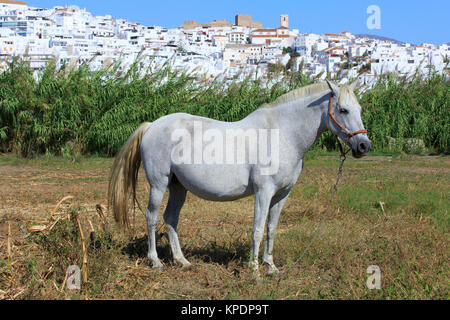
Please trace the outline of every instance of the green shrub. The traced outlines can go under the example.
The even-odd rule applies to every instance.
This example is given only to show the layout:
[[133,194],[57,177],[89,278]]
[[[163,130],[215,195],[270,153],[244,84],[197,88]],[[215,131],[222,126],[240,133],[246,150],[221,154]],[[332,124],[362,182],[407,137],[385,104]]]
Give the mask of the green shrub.
[[[14,152],[25,157],[45,153],[75,158],[81,154],[114,155],[139,124],[145,121],[153,121],[164,115],[176,112],[184,112],[225,121],[240,120],[264,103],[272,101],[288,91],[314,82],[308,75],[301,72],[287,72],[282,80],[271,86],[263,86],[260,81],[247,79],[239,83],[235,82],[226,87],[217,82],[201,84],[189,74],[173,70],[167,64],[155,71],[141,69],[139,61],[135,62],[127,72],[120,72],[120,64],[98,71],[91,71],[86,64],[76,69],[63,67],[58,69],[52,61],[35,78],[32,71],[25,62],[15,58],[0,76],[0,152]],[[426,148],[444,152],[449,152],[449,87],[443,76],[433,75],[427,79],[416,77],[410,82],[390,76],[381,77],[373,89],[363,93],[360,99],[363,110],[363,120],[373,142],[374,150],[387,150],[390,137],[400,140],[410,138],[423,139]],[[316,148],[336,149],[336,144],[332,135],[328,133],[319,138]]]

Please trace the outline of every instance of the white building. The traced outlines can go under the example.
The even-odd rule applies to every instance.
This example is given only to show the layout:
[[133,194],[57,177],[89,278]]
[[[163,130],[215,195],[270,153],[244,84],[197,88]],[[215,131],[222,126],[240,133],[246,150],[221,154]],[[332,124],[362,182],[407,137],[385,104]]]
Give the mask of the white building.
[[290,34],[289,29],[285,27],[281,27],[273,29],[257,29],[251,32],[251,43],[254,44],[277,45],[280,46],[286,45],[284,46],[289,46]]
[[[0,0],[0,63],[2,68],[15,55],[23,56],[34,70],[41,70],[50,59],[55,59],[59,65],[66,64],[72,67],[88,62],[91,68],[103,68],[120,61],[124,70],[139,57],[141,66],[155,68],[169,61],[177,68],[184,68],[197,72],[201,71],[211,76],[223,73],[229,76],[255,73],[258,76],[264,77],[268,70],[267,65],[271,63],[280,63],[285,65],[290,59],[293,71],[302,64],[305,71],[317,76],[336,75],[341,72],[344,65],[346,77],[354,77],[362,66],[371,63],[371,70],[361,81],[367,81],[384,72],[396,72],[400,74],[408,75],[418,70],[425,75],[431,71],[448,72],[449,46],[426,44],[420,46],[400,45],[385,41],[367,38],[357,38],[349,32],[317,34],[299,34],[298,29],[290,30],[287,15],[281,15],[279,28],[254,28],[234,25],[217,21],[208,25],[190,24],[188,28],[178,28],[168,29],[161,26],[145,26],[109,15],[97,16],[77,7],[57,7],[50,9],[28,7],[25,2],[10,0]],[[284,47],[290,47],[301,56],[292,59],[289,55],[283,53]]]
[[301,56],[305,56],[309,58],[311,58],[315,49],[314,45],[318,42],[319,42],[322,37],[320,35],[309,33],[305,34],[303,34],[296,37],[295,38],[293,46],[294,51],[298,52]]

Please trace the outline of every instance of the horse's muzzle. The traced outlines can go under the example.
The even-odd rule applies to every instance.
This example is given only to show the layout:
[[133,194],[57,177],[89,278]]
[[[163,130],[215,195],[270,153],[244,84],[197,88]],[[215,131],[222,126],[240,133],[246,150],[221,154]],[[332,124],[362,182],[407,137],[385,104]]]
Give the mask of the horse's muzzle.
[[353,157],[358,158],[360,158],[366,155],[367,155],[371,148],[371,142],[366,136],[358,135],[360,136],[351,137],[353,138],[349,141],[352,149],[352,153]]

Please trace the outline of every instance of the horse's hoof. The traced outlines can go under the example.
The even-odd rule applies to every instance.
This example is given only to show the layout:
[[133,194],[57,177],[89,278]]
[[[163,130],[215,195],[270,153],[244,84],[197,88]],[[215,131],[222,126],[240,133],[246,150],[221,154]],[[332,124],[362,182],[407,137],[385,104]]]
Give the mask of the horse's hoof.
[[182,265],[181,270],[186,271],[192,270],[194,268],[190,262],[186,262],[188,263],[183,263],[183,267]]
[[279,272],[278,268],[274,267],[269,267],[269,269],[267,273],[267,275],[271,276],[272,278],[276,278],[278,276]]
[[164,267],[163,266],[161,263],[157,264],[154,263],[152,266],[152,269],[160,272],[163,272]]
[[186,264],[182,266],[181,270],[184,271],[189,271],[193,269],[193,265],[189,263],[190,264]]
[[190,270],[192,269],[192,265],[188,260],[184,258],[179,258],[181,259],[175,259],[175,262],[179,263],[181,265],[181,269],[184,271],[186,270]]

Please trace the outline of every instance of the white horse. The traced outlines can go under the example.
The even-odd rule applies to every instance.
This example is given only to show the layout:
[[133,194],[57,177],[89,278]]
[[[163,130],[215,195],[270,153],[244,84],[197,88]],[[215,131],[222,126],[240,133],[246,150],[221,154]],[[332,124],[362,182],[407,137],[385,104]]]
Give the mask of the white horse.
[[[108,193],[108,202],[114,213],[115,218],[121,226],[129,226],[127,201],[130,194],[136,202],[136,182],[141,159],[150,185],[150,194],[146,213],[149,245],[148,256],[154,268],[163,268],[157,254],[155,236],[159,210],[164,193],[169,187],[169,198],[164,218],[174,259],[184,267],[191,266],[182,253],[177,234],[178,219],[188,191],[204,199],[215,201],[231,201],[254,194],[254,221],[252,237],[253,243],[249,265],[258,279],[258,253],[263,236],[265,223],[268,216],[267,235],[263,259],[269,268],[269,274],[277,273],[272,254],[275,234],[281,210],[302,170],[304,155],[324,131],[328,129],[352,148],[353,157],[362,157],[369,152],[371,144],[361,119],[361,108],[350,86],[339,86],[328,81],[300,88],[281,96],[273,103],[264,105],[238,122],[223,122],[182,113],[171,114],[160,118],[152,123],[143,123],[130,137],[116,157],[112,168]],[[264,152],[270,159],[263,164],[258,159]],[[269,131],[272,138],[269,144],[266,139]],[[233,139],[228,139],[228,132],[234,133]],[[242,143],[233,145],[234,137]],[[225,155],[227,162],[221,161]],[[256,150],[255,145],[264,151]]]

